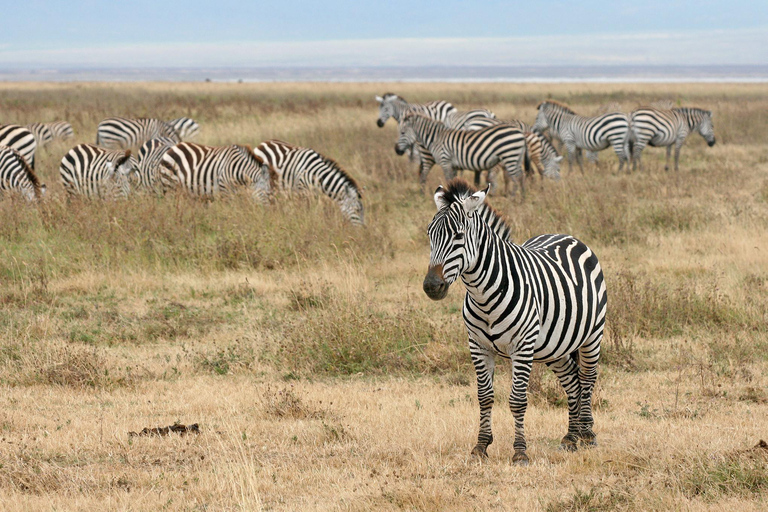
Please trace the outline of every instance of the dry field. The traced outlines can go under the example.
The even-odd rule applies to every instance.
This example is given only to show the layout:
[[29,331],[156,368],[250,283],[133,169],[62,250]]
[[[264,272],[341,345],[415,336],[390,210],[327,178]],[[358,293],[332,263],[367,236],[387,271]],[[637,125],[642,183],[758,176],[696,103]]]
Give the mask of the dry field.
[[[50,192],[38,208],[6,200],[0,210],[0,510],[651,510],[765,510],[768,505],[768,449],[752,448],[768,434],[768,85],[270,84],[0,84],[2,123],[69,119],[80,141],[93,142],[98,121],[109,115],[191,116],[201,122],[201,143],[255,143],[274,137],[312,147],[340,162],[364,187],[367,228],[348,227],[334,206],[321,199],[282,199],[264,208],[240,196],[207,204],[182,197],[138,197],[121,203],[66,202],[58,178],[58,161],[74,142],[49,146],[40,153],[38,169]],[[511,465],[513,424],[504,399],[509,389],[509,367],[498,369],[495,438],[486,462],[470,458],[480,417],[460,311],[464,291],[458,283],[443,302],[430,302],[420,288],[430,255],[425,229],[435,210],[431,195],[419,190],[415,166],[394,153],[395,125],[377,129],[375,96],[390,89],[415,102],[444,97],[460,108],[487,107],[502,117],[533,121],[538,100],[555,97],[588,114],[613,101],[627,109],[659,99],[712,109],[718,144],[710,149],[697,134],[683,147],[680,173],[663,172],[663,150],[646,150],[644,173],[617,174],[617,157],[604,151],[599,165],[529,188],[525,202],[496,196],[489,201],[508,215],[517,241],[545,232],[568,232],[588,243],[601,259],[609,289],[609,316],[596,397],[597,448],[567,454],[557,449],[567,421],[563,394],[548,370],[535,371],[526,421],[531,466],[523,468]],[[177,423],[199,423],[201,434],[161,437],[129,436],[129,432]],[[440,182],[441,171],[430,175],[430,190]]]

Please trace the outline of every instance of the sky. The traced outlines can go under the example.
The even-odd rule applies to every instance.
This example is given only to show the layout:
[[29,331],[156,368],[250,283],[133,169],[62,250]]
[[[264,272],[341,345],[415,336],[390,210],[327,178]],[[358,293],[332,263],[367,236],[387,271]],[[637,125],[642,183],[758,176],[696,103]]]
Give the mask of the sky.
[[448,66],[671,65],[768,65],[768,0],[633,1],[457,1],[425,2],[394,0],[373,2],[340,0],[251,2],[226,0],[203,2],[198,0],[174,1],[40,1],[13,2],[5,1],[0,39],[0,68],[13,69],[104,67],[119,68],[154,67]]

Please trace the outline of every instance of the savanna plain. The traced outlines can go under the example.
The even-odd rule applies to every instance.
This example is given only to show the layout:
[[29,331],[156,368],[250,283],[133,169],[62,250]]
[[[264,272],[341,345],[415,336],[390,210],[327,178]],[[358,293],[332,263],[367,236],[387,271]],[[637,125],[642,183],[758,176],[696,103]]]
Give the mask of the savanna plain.
[[[6,199],[0,210],[0,510],[42,510],[765,510],[768,505],[768,449],[755,446],[768,434],[768,90],[765,84],[79,84],[0,84],[3,123],[68,120],[76,130],[75,140],[48,146],[39,152],[37,169],[49,192],[38,206]],[[627,111],[658,100],[713,110],[717,144],[711,148],[693,134],[682,150],[680,172],[664,171],[664,149],[646,149],[643,172],[617,173],[618,159],[607,150],[582,173],[564,168],[562,180],[529,183],[524,200],[495,195],[488,201],[507,216],[517,243],[540,233],[570,233],[587,243],[601,259],[608,289],[608,318],[595,400],[597,447],[569,453],[557,449],[568,424],[564,393],[546,367],[534,370],[526,422],[530,467],[512,466],[513,420],[505,402],[511,382],[507,364],[497,370],[493,444],[485,461],[471,457],[479,422],[474,375],[461,316],[463,285],[455,283],[444,302],[431,302],[420,289],[430,255],[426,227],[435,210],[431,194],[443,176],[434,168],[425,192],[419,186],[415,164],[394,154],[395,124],[378,129],[375,96],[391,90],[414,102],[445,98],[461,109],[486,107],[501,117],[534,121],[537,103],[549,97],[564,101],[580,113],[591,114],[614,102]],[[311,147],[339,162],[363,187],[366,227],[354,229],[325,198],[278,197],[269,205],[256,205],[243,195],[204,203],[182,195],[133,197],[122,202],[68,201],[58,180],[58,165],[65,152],[77,142],[94,142],[97,122],[111,115],[194,118],[202,126],[197,142],[254,144],[273,137]],[[200,434],[130,437],[129,432],[177,423],[199,424]]]

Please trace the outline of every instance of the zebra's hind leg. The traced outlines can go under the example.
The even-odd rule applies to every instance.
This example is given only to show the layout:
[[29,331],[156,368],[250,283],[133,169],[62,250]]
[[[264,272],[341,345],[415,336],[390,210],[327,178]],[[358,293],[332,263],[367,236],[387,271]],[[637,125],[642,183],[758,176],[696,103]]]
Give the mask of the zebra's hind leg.
[[596,445],[596,435],[593,430],[594,422],[592,411],[592,397],[597,377],[597,366],[599,358],[602,335],[602,330],[592,336],[590,340],[579,348],[578,353],[578,378],[581,388],[579,403],[579,418],[578,422],[579,430],[579,440],[584,444],[590,446]]
[[528,354],[518,354],[516,358],[513,362],[513,376],[512,389],[509,398],[509,406],[514,418],[515,430],[513,463],[520,465],[527,465],[529,461],[526,451],[527,447],[524,431],[524,417],[527,407],[527,391],[533,360],[532,353]]
[[494,401],[493,379],[494,375],[495,363],[493,354],[486,350],[480,348],[470,340],[470,354],[475,368],[477,380],[477,392],[480,409],[480,424],[477,445],[472,449],[471,454],[482,458],[487,458],[487,448],[493,441],[491,422],[491,414]]
[[567,395],[569,421],[568,424],[568,431],[561,441],[561,448],[568,451],[575,451],[578,446],[580,428],[579,424],[580,406],[580,399],[582,391],[577,363],[570,354],[559,359],[545,363],[554,372],[565,391]]

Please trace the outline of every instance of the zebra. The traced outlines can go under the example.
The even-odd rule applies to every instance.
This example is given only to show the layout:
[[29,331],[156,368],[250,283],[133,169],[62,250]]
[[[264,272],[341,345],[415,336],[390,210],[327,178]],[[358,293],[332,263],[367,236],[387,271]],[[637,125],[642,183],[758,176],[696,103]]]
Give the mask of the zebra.
[[4,146],[12,148],[18,151],[26,160],[34,171],[35,165],[35,154],[37,147],[36,139],[33,133],[25,127],[10,124],[12,125],[0,125],[0,146]]
[[62,158],[59,170],[63,186],[70,196],[98,197],[104,199],[118,199],[128,197],[130,190],[129,175],[137,168],[137,163],[130,150],[112,150],[89,144],[82,143],[74,147]]
[[65,121],[54,121],[56,122],[46,123],[46,124],[51,131],[55,140],[66,140],[74,137],[74,132],[71,124]]
[[586,445],[596,445],[591,404],[605,320],[607,299],[604,279],[598,259],[585,244],[568,235],[539,235],[519,246],[499,235],[500,227],[492,227],[484,220],[483,211],[487,190],[477,192],[462,180],[451,180],[446,189],[438,187],[434,199],[438,210],[428,227],[430,243],[430,264],[422,286],[426,295],[433,300],[444,299],[451,284],[460,277],[466,288],[463,315],[468,335],[470,354],[476,371],[480,417],[478,440],[471,454],[484,458],[492,441],[491,411],[494,400],[493,380],[496,355],[512,361],[513,371],[509,405],[514,418],[515,430],[513,463],[524,465],[528,463],[524,430],[524,416],[527,406],[527,389],[533,362],[544,362],[556,375],[567,393],[569,413],[568,431],[561,441],[561,448],[575,450],[580,442]]
[[163,189],[160,174],[160,170],[162,159],[167,150],[174,146],[177,143],[172,139],[165,137],[148,140],[141,147],[138,154],[137,172],[131,175],[133,179],[136,190],[148,190],[157,193],[162,193]]
[[125,149],[139,146],[148,140],[160,137],[166,137],[178,142],[182,141],[178,133],[168,122],[151,118],[143,118],[133,119],[118,117],[106,118],[98,124],[96,144],[111,149]]
[[[499,163],[503,164],[508,177],[517,181],[522,192],[523,185],[521,169],[526,152],[525,135],[515,127],[499,124],[473,131],[447,129],[443,124],[418,114],[408,113],[400,123],[400,134],[394,150],[399,154],[403,154],[407,148],[418,143],[427,149],[431,156],[431,161],[440,164],[447,180],[454,178],[456,170],[461,169],[475,171],[489,170]],[[423,165],[421,171],[420,180],[423,185],[431,168]]]
[[611,145],[619,158],[619,172],[623,169],[624,164],[628,161],[629,125],[628,115],[621,113],[611,113],[593,117],[583,117],[575,114],[568,107],[558,102],[550,100],[539,103],[538,108],[538,114],[532,130],[540,132],[547,128],[551,129],[553,135],[563,141],[568,153],[569,171],[575,158],[583,173],[580,148],[592,151],[599,151]]
[[292,145],[281,140],[271,140],[260,143],[254,152],[275,170],[280,189],[287,191],[319,191],[331,198],[338,204],[344,217],[353,225],[364,226],[364,211],[361,191],[354,179],[333,160],[322,155],[311,149]]
[[647,107],[638,109],[630,114],[630,127],[631,131],[629,145],[632,151],[633,170],[639,165],[642,170],[641,154],[646,145],[657,147],[666,147],[666,155],[665,170],[669,170],[670,156],[673,144],[675,148],[675,171],[678,171],[678,165],[680,149],[690,133],[697,132],[704,138],[710,148],[716,144],[712,119],[714,114],[710,111],[697,108],[683,108],[661,109]]
[[46,190],[46,186],[41,183],[25,158],[15,149],[8,147],[0,147],[0,199],[4,196],[6,192],[18,192],[29,202],[34,202],[41,198]]
[[165,151],[161,161],[160,174],[162,185],[164,190],[181,188],[199,197],[212,197],[233,192],[238,187],[247,187],[256,200],[263,203],[267,201],[272,191],[275,177],[274,172],[248,145],[232,145],[217,147],[206,146],[188,142],[180,142]]
[[27,125],[26,124],[26,128],[34,134],[37,145],[37,148],[42,148],[54,141],[54,136],[52,131],[47,124],[41,123],[32,123]]
[[[379,127],[383,127],[387,120],[392,117],[399,123],[407,112],[415,112],[440,122],[453,129],[475,130],[492,125],[496,118],[493,112],[483,109],[477,109],[463,112],[459,111],[447,101],[439,100],[423,104],[416,104],[408,103],[404,98],[392,93],[387,93],[382,97],[376,95],[376,99],[379,104],[379,117],[376,122]],[[421,173],[426,168],[428,172],[434,165],[430,155],[421,156],[425,148],[416,143],[406,151],[411,161],[418,160]]]
[[181,117],[167,122],[178,134],[183,140],[187,140],[195,138],[199,131],[199,124],[191,118],[185,117]]

